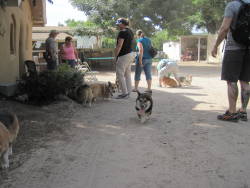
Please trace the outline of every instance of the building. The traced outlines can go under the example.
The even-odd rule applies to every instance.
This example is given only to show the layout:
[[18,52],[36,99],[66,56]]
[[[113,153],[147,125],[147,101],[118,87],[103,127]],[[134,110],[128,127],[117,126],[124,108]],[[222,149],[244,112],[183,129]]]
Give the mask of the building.
[[223,43],[220,47],[218,52],[218,56],[216,58],[212,57],[211,52],[217,36],[216,35],[206,34],[198,34],[194,35],[191,35],[181,36],[178,42],[168,42],[163,44],[163,50],[169,57],[177,60],[186,61],[207,62],[214,62],[216,63],[221,62],[222,58],[222,53]]
[[32,58],[32,26],[44,26],[46,23],[46,4],[45,0],[0,0],[0,43],[1,41],[0,50],[0,93],[9,96],[13,95],[15,91],[17,81],[25,71],[24,61]]

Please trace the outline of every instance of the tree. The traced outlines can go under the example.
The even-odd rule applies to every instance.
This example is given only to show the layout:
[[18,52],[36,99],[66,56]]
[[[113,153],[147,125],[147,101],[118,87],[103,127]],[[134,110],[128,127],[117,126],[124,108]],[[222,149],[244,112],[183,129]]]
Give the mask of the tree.
[[72,4],[79,9],[85,12],[89,19],[98,24],[105,30],[110,29],[110,27],[115,27],[114,22],[120,17],[124,17],[128,18],[131,24],[131,28],[135,30],[140,29],[144,30],[148,36],[150,36],[159,29],[168,29],[170,34],[188,33],[191,29],[193,27],[189,25],[187,17],[185,16],[185,12],[189,11],[189,6],[191,7],[192,3],[188,0],[117,0],[71,0]]
[[163,44],[168,41],[172,41],[177,40],[179,39],[176,37],[169,36],[169,34],[167,30],[161,30],[163,31],[159,31],[154,34],[151,39],[152,41],[152,45],[156,48],[161,51],[163,50]]
[[218,29],[222,21],[223,17],[223,13],[226,5],[230,0],[192,0],[193,7],[192,10],[193,10],[193,14],[190,14],[188,18],[191,25],[194,25],[198,27],[196,28],[204,28],[210,33],[215,33]]

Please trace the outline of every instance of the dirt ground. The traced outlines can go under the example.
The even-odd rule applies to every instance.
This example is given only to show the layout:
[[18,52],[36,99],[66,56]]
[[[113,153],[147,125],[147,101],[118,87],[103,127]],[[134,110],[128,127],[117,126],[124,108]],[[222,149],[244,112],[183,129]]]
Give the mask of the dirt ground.
[[[136,95],[134,92],[129,99],[121,100],[112,99],[108,101],[99,101],[91,108],[84,107],[64,97],[59,101],[49,106],[39,107],[21,104],[16,102],[0,99],[0,108],[12,110],[16,112],[20,120],[21,130],[13,149],[14,154],[11,158],[10,170],[0,170],[0,188],[7,188],[246,188],[250,187],[250,122],[231,123],[218,121],[215,117],[227,109],[226,84],[220,80],[220,67],[212,64],[181,64],[180,69],[181,75],[192,74],[193,78],[192,86],[183,88],[157,88],[157,76],[154,76],[153,93],[154,107],[151,119],[146,124],[139,124],[134,108]],[[100,72],[97,79],[102,81],[115,80],[115,74],[111,72]],[[141,84],[141,91],[145,90],[145,80]]]

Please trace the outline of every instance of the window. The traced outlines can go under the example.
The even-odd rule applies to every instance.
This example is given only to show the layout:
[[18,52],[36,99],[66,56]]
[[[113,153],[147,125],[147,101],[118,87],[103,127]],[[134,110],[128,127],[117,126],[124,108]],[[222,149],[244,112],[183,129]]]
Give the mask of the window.
[[11,54],[15,54],[16,52],[16,23],[14,15],[11,16],[10,31],[10,52]]

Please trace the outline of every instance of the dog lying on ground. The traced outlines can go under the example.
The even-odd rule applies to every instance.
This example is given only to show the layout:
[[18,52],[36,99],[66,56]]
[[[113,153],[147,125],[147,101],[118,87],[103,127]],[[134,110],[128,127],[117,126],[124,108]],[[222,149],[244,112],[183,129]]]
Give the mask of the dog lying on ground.
[[12,155],[12,145],[16,138],[19,131],[19,123],[16,115],[12,113],[8,112],[0,112],[0,149],[1,165],[2,169],[10,167],[9,166],[9,155]]
[[186,75],[188,76],[183,76],[179,78],[182,86],[190,86],[192,82],[192,75]]
[[143,123],[147,120],[148,120],[152,112],[153,106],[153,100],[151,95],[153,94],[149,93],[141,93],[138,91],[137,90],[138,97],[137,95],[135,110],[136,108],[137,114],[137,115],[141,123]]
[[168,87],[166,86],[171,87],[178,87],[177,81],[171,78],[164,76],[162,79],[162,83],[164,87]]

